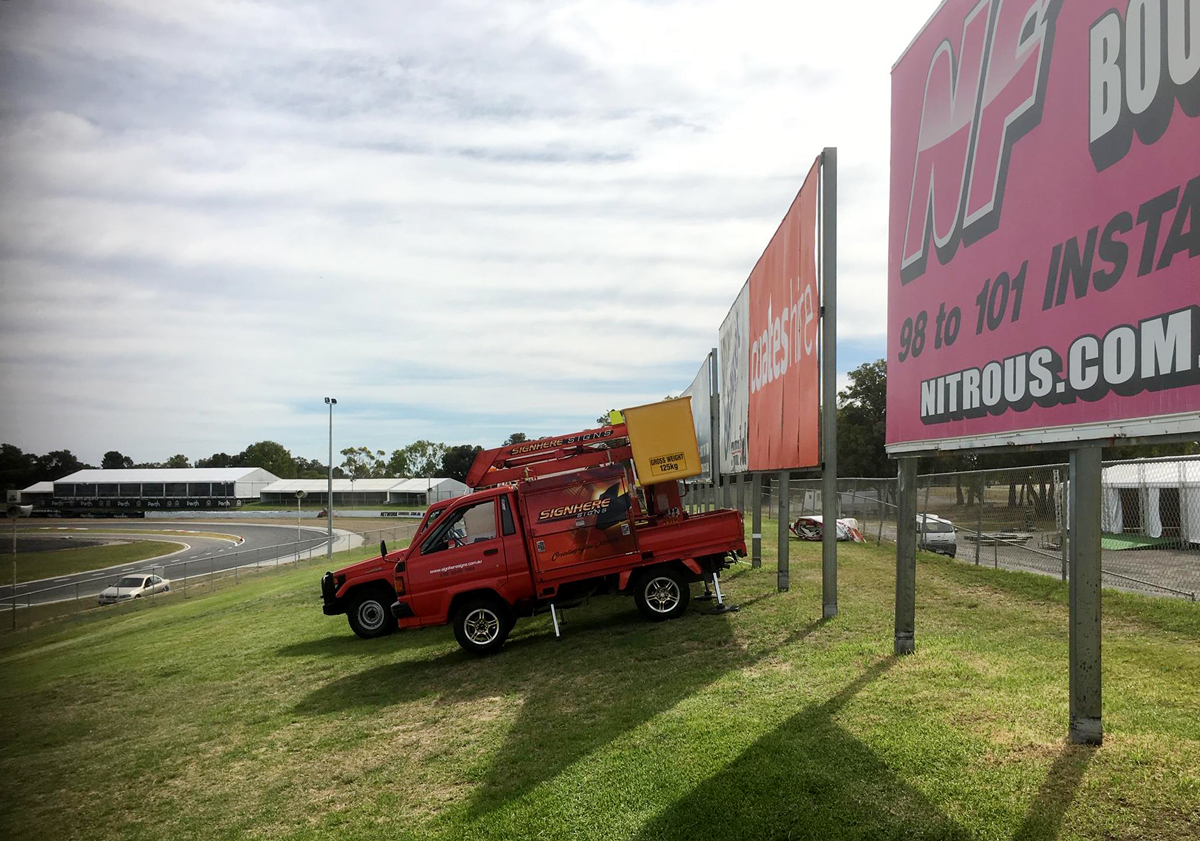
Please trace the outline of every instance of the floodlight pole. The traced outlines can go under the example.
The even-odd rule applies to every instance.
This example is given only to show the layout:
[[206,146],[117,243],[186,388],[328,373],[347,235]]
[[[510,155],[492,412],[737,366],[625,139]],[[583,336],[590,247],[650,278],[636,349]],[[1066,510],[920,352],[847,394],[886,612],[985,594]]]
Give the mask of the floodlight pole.
[[337,402],[336,398],[325,397],[325,402],[329,407],[329,451],[327,505],[327,520],[328,524],[327,535],[327,558],[332,558],[333,536],[333,501],[332,497],[333,489],[333,444],[332,427],[333,407]]
[[822,431],[823,453],[822,476],[822,586],[823,618],[828,619],[837,616],[837,529],[838,503],[836,351],[837,319],[836,301],[837,251],[837,147],[826,147],[822,152],[821,186],[822,300]]

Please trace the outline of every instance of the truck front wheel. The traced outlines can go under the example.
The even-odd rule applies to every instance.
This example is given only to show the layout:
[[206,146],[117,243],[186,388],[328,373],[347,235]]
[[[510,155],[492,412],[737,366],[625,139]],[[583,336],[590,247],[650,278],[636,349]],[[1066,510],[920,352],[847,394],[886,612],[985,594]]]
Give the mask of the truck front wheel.
[[469,653],[480,656],[494,654],[501,649],[511,628],[511,622],[506,611],[496,599],[476,598],[466,601],[455,615],[453,625],[456,638],[460,646]]
[[690,589],[679,570],[673,567],[661,567],[649,571],[642,575],[634,590],[635,603],[642,614],[651,621],[661,621],[678,617],[686,610],[690,600]]
[[347,616],[350,627],[360,638],[371,639],[390,634],[398,625],[389,612],[389,604],[394,599],[383,596],[382,588],[378,590],[368,590],[353,596],[348,605]]

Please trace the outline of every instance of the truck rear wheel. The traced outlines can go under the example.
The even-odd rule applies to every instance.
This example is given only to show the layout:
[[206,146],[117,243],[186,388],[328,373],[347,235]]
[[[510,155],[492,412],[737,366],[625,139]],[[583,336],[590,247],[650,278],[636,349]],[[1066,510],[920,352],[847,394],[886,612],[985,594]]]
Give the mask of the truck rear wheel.
[[392,599],[384,595],[384,590],[368,590],[353,596],[348,606],[347,616],[350,627],[360,638],[371,639],[387,635],[396,629],[396,621],[390,614],[388,606]]
[[478,656],[490,655],[498,652],[504,644],[512,624],[507,612],[497,599],[480,597],[468,600],[457,612],[453,622],[454,633],[459,644],[465,651]]
[[648,571],[641,576],[634,590],[635,603],[642,614],[652,621],[662,621],[680,616],[686,610],[690,600],[690,589],[678,569],[664,566]]

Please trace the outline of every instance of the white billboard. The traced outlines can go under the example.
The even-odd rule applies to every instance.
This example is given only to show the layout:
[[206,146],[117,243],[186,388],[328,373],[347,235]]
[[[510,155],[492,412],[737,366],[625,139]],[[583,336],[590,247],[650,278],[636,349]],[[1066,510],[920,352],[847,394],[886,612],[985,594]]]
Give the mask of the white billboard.
[[701,474],[695,477],[692,481],[705,482],[711,481],[713,476],[712,467],[713,440],[712,429],[711,392],[713,354],[709,353],[694,380],[681,396],[691,398],[691,406],[701,463]]
[[718,357],[720,405],[720,463],[724,473],[744,473],[748,468],[749,400],[749,306],[750,292],[748,280],[743,286],[720,328]]

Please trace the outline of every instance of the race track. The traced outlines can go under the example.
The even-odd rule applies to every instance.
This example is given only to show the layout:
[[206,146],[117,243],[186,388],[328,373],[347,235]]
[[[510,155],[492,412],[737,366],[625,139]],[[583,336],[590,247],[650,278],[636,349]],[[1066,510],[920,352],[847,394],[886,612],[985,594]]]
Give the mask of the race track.
[[[70,600],[95,600],[99,592],[127,573],[154,573],[173,582],[173,589],[183,588],[184,580],[240,568],[280,565],[301,558],[325,554],[326,530],[302,526],[298,545],[296,526],[225,522],[220,523],[153,521],[104,522],[100,521],[50,521],[48,534],[73,534],[81,536],[141,537],[182,543],[186,546],[168,556],[19,584],[16,589],[17,608]],[[353,535],[335,533],[335,552],[357,544]],[[0,587],[0,605],[12,605],[13,587],[10,583]],[[236,543],[217,534],[240,537],[242,542]],[[213,532],[214,537],[204,537],[198,533]]]

